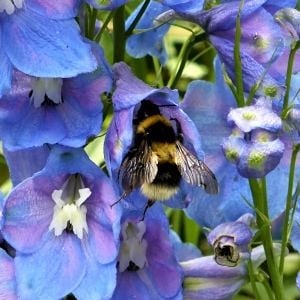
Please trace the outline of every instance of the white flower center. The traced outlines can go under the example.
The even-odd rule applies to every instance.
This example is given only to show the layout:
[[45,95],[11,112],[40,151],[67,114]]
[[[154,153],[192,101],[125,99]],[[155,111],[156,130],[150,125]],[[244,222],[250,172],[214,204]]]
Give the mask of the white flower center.
[[146,255],[147,245],[147,241],[143,238],[144,232],[145,234],[146,227],[144,222],[140,222],[136,224],[134,223],[129,223],[125,222],[122,227],[122,235],[123,239],[120,247],[119,258],[119,271],[122,272],[126,270],[133,270],[132,267],[139,269],[142,269],[147,263]]
[[54,234],[57,236],[61,235],[63,231],[68,227],[66,226],[71,226],[73,233],[77,235],[81,240],[83,236],[83,231],[88,232],[88,228],[86,220],[86,216],[87,210],[83,203],[88,199],[91,194],[90,188],[85,188],[82,180],[79,175],[73,175],[65,182],[60,190],[54,190],[52,193],[52,198],[56,204],[54,207],[53,217],[51,222],[49,226],[49,230],[54,229]]
[[23,0],[0,0],[0,13],[5,12],[9,15],[10,15],[15,12],[16,7],[17,9],[22,8],[23,4]]
[[36,78],[33,83],[32,95],[30,97],[33,103],[34,107],[38,108],[39,107],[40,107],[45,100],[47,98],[53,102],[53,103],[58,104],[62,102],[62,96],[61,98],[63,80],[58,78]]

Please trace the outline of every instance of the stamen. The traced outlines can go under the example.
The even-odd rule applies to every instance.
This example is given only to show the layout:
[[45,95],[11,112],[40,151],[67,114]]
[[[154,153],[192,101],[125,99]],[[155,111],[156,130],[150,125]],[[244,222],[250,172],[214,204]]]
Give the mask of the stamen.
[[1,0],[0,3],[0,13],[5,12],[9,15],[10,15],[14,13],[16,8],[18,9],[22,8],[23,4],[23,0]]
[[32,93],[30,97],[30,98],[33,103],[34,107],[38,108],[39,107],[47,100],[51,100],[54,104],[60,104],[62,101],[62,86],[63,82],[62,79],[52,78],[38,78],[34,80]]
[[61,235],[64,230],[67,229],[68,224],[71,226],[73,233],[77,235],[82,240],[84,230],[88,234],[88,228],[86,220],[86,216],[87,210],[83,203],[88,199],[91,194],[90,188],[85,188],[81,177],[77,175],[73,175],[65,182],[60,190],[54,190],[52,194],[52,198],[56,204],[54,207],[53,218],[49,226],[49,230],[54,229],[54,234],[57,236]]

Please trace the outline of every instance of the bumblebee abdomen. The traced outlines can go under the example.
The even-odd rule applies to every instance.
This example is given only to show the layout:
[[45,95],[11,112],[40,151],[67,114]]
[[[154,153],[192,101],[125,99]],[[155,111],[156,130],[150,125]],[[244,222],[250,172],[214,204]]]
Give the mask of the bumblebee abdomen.
[[177,166],[175,164],[167,162],[168,163],[158,163],[158,170],[157,174],[152,183],[146,183],[142,185],[141,190],[143,194],[147,197],[152,200],[166,200],[173,196],[173,195],[177,193],[181,178],[181,176]]

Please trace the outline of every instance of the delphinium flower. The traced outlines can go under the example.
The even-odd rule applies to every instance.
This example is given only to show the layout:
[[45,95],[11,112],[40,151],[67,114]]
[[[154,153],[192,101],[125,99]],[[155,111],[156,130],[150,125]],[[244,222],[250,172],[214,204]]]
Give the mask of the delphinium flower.
[[[172,238],[184,275],[183,292],[184,299],[203,299],[220,300],[231,299],[249,280],[247,264],[251,258],[253,266],[256,270],[265,260],[265,254],[262,246],[257,247],[250,250],[249,245],[252,235],[250,227],[241,219],[234,222],[221,224],[215,229],[211,231],[209,240],[215,244],[215,255],[205,256],[201,256],[192,245],[183,244],[179,238]],[[275,251],[275,255],[279,254],[280,247],[276,244]],[[219,246],[221,241],[225,241],[221,250]],[[239,258],[233,265],[232,258]],[[232,238],[229,244],[227,244],[231,237]]]
[[116,288],[112,298],[113,300],[148,299],[182,299],[181,291],[182,279],[182,273],[178,262],[176,259],[169,237],[169,226],[168,221],[160,205],[156,205],[145,217],[143,221],[139,211],[129,210],[125,210],[122,219],[122,224],[120,248],[118,258],[118,271]]
[[0,136],[3,141],[5,147],[9,150],[15,150],[24,148],[41,146],[45,143],[52,144],[58,143],[69,146],[77,147],[84,145],[89,137],[95,136],[99,133],[102,122],[102,103],[99,96],[104,92],[110,91],[112,81],[109,66],[105,60],[103,52],[101,48],[94,44],[93,49],[98,61],[98,68],[94,73],[83,74],[73,78],[38,78],[29,76],[17,71],[14,74],[14,79],[12,89],[10,93],[2,97],[0,104]]
[[298,289],[300,290],[300,273],[299,271],[296,279],[296,284]]
[[[258,84],[257,95],[279,96],[283,94],[284,90],[283,86],[285,77],[288,54],[290,47],[290,37],[281,28],[273,17],[273,13],[280,8],[274,1],[257,0],[253,1],[245,1],[241,9],[241,28],[240,51],[244,88],[247,93],[250,89]],[[224,2],[208,10],[200,10],[196,13],[183,12],[175,9],[176,15],[200,25],[208,35],[210,41],[219,54],[222,61],[226,67],[226,71],[229,75],[231,79],[235,80],[234,46],[236,21],[237,16],[240,9],[240,1],[222,1]],[[172,19],[172,12],[167,12],[165,16],[157,17],[162,23],[165,18]],[[284,5],[291,6],[295,6],[295,1],[289,1]]]
[[118,253],[119,221],[120,216],[118,208],[110,206],[116,199],[111,182],[87,156],[82,149],[63,148],[57,145],[52,151],[44,168],[14,187],[6,199],[3,211],[4,221],[2,232],[3,236],[8,243],[16,249],[15,266],[18,294],[21,299],[57,299],[63,297],[72,292],[78,299],[90,299],[109,298],[115,288],[116,270],[116,258]]
[[284,144],[278,137],[282,124],[280,117],[276,115],[276,113],[262,104],[258,104],[249,106],[241,108],[236,108],[231,110],[228,115],[228,121],[233,130],[229,137],[224,139],[222,146],[226,158],[231,162],[236,164],[238,172],[243,176],[249,178],[258,178],[264,176],[276,167],[282,157],[284,149]]
[[[237,220],[233,222],[222,223],[213,229],[208,235],[207,239],[209,244],[213,247],[215,255],[215,259],[218,264],[233,267],[239,264],[242,253],[245,259],[250,250],[249,248],[249,244],[253,236],[253,234],[250,225],[251,225],[251,221],[255,223],[254,218],[251,214],[245,214]],[[246,223],[249,222],[250,224]]]
[[0,6],[0,68],[1,72],[0,79],[0,97],[10,89],[13,70],[15,68],[27,74],[38,77],[54,78],[71,77],[83,73],[93,71],[97,66],[95,57],[93,56],[90,45],[84,41],[80,34],[79,27],[74,18],[77,14],[79,2],[74,0],[54,1],[19,0],[17,1],[7,0],[2,0]]
[[[243,214],[247,212],[252,212],[251,201],[252,197],[247,178],[242,177],[237,171],[236,166],[229,164],[224,155],[221,145],[224,139],[229,136],[232,129],[227,122],[227,117],[231,109],[236,107],[235,100],[230,90],[223,80],[220,61],[216,60],[216,78],[215,83],[204,81],[193,81],[188,87],[183,101],[181,107],[195,123],[201,133],[203,149],[207,154],[206,159],[209,165],[213,164],[216,175],[219,180],[220,190],[218,195],[209,199],[203,198],[198,194],[202,191],[194,192],[191,190],[189,197],[191,202],[186,212],[200,224],[207,227],[212,228],[223,222],[236,220]],[[290,157],[292,148],[291,143],[287,135],[281,135],[280,137],[285,144],[285,150],[279,164],[274,170],[267,174],[267,187],[269,198],[269,207],[270,219],[273,220],[279,216],[284,210],[287,191],[284,187],[288,184]],[[299,166],[299,160],[295,166]],[[296,179],[300,177],[298,173]]]
[[[114,179],[118,182],[120,175],[120,167],[125,156],[133,145],[135,135],[134,130],[134,123],[137,117],[137,113],[140,107],[142,100],[147,100],[158,106],[161,114],[170,120],[170,122],[174,121],[174,126],[177,131],[181,127],[184,146],[192,153],[199,158],[203,158],[199,134],[193,123],[183,111],[178,107],[178,95],[177,91],[166,88],[156,89],[149,86],[134,76],[126,64],[119,63],[114,66],[115,90],[112,97],[113,104],[115,112],[106,136],[104,151],[107,169]],[[191,185],[179,178],[180,187],[171,199],[172,203],[168,202],[169,205],[175,205],[179,208],[188,204],[185,200],[184,196],[189,190]],[[215,190],[215,182],[211,185],[204,176],[204,185],[207,184],[206,188]],[[135,196],[128,195],[127,200],[134,200]],[[145,197],[144,201],[140,204],[144,206]]]
[[16,280],[15,276],[14,259],[7,254],[4,250],[0,248],[0,299],[12,300],[16,300],[18,299],[16,289]]

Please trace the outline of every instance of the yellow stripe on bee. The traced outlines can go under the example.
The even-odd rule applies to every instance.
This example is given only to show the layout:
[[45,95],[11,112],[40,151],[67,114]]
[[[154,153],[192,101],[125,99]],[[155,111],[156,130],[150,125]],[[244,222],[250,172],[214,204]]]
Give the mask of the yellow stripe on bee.
[[148,117],[139,123],[137,127],[137,133],[144,133],[150,128],[157,123],[159,123],[159,122],[165,125],[166,126],[171,127],[172,125],[170,121],[161,115],[155,115]]
[[174,143],[163,143],[154,142],[151,146],[152,151],[156,154],[158,161],[158,162],[162,163],[163,162],[175,163],[176,157],[176,144]]

